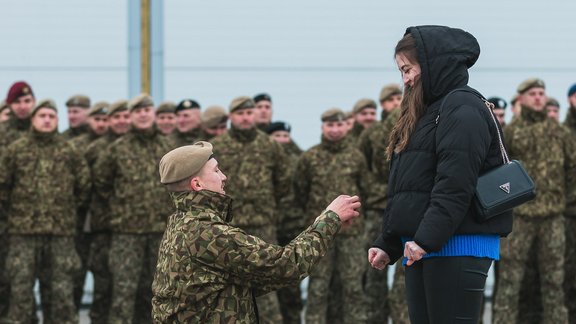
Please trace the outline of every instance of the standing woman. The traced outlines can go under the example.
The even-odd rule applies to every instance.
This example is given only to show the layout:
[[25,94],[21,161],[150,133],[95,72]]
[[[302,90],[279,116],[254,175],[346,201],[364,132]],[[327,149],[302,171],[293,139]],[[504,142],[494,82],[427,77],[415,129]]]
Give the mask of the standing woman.
[[[369,251],[369,261],[373,267],[380,269],[404,256],[403,262],[406,267],[406,288],[411,323],[478,323],[486,277],[492,261],[499,259],[499,241],[501,236],[505,236],[513,229],[511,212],[496,216],[482,223],[477,221],[472,199],[479,175],[503,163],[497,134],[502,131],[493,122],[491,113],[482,100],[468,86],[468,70],[476,61],[480,53],[479,45],[474,36],[462,30],[443,26],[419,26],[408,28],[404,36],[398,43],[395,50],[395,60],[402,75],[405,91],[401,107],[401,115],[391,134],[387,153],[391,162],[388,189],[389,198],[382,232]],[[451,91],[460,88],[467,90],[452,93],[445,99]],[[439,108],[444,100],[444,105],[439,116]]]

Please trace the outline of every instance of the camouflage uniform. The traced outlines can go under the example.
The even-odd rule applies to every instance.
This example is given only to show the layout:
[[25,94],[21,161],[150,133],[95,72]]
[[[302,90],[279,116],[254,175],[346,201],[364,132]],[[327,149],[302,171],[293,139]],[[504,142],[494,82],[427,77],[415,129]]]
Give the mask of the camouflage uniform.
[[567,130],[547,117],[545,110],[535,111],[527,107],[522,107],[521,119],[505,129],[505,139],[510,157],[521,161],[534,180],[538,189],[537,198],[515,209],[514,232],[502,243],[501,258],[499,268],[498,290],[494,307],[494,323],[514,323],[518,315],[518,297],[530,246],[536,241],[537,246],[540,274],[547,274],[541,277],[541,286],[544,323],[567,323],[568,319],[562,287],[564,276],[565,229],[563,215],[566,211],[566,206],[572,206],[573,200],[571,193],[574,189],[574,177],[576,177],[576,151],[573,140]]
[[[145,316],[141,319],[134,319],[138,323],[150,322],[148,311],[140,311],[135,314],[135,309],[145,309],[150,306],[153,271],[157,258],[157,251],[166,223],[166,218],[171,212],[169,197],[164,188],[158,184],[158,164],[162,156],[170,150],[168,139],[160,134],[154,127],[146,130],[133,129],[109,145],[104,153],[97,160],[93,168],[94,185],[98,195],[110,204],[110,227],[112,234],[109,256],[109,267],[112,274],[112,301],[108,319],[110,323],[131,322],[134,316]],[[143,294],[137,293],[139,283],[143,287],[149,287]]]
[[193,144],[200,139],[201,134],[201,130],[200,128],[196,128],[184,133],[182,133],[176,129],[175,130],[169,137],[173,143],[174,147],[178,147],[186,145],[191,145]]
[[[575,206],[569,206],[565,214],[566,238],[565,271],[565,277],[564,286],[566,294],[567,306],[568,307],[570,323],[576,322],[576,295],[576,208],[572,208]],[[568,110],[566,118],[563,125],[568,128],[573,137],[574,142],[576,139],[576,107],[571,106]],[[576,196],[576,192],[570,192],[569,195]],[[572,190],[576,190],[573,187]]]
[[[294,179],[294,189],[297,194],[296,199],[297,205],[304,206],[306,216],[320,213],[326,204],[342,193],[364,197],[361,193],[367,173],[365,160],[359,151],[353,147],[344,139],[337,142],[328,141],[322,136],[322,142],[305,152],[298,161]],[[341,280],[342,292],[342,302],[341,317],[343,323],[362,323],[366,321],[365,299],[362,287],[362,276],[366,267],[365,253],[358,253],[364,249],[364,224],[363,219],[359,219],[343,231],[333,247],[329,250],[326,258],[322,259],[310,276],[306,314],[306,323],[327,323],[328,298],[333,293],[329,288],[334,271],[338,271]]]
[[204,190],[197,192],[171,193],[178,212],[171,216],[161,244],[153,287],[153,317],[155,322],[170,323],[253,323],[257,322],[254,297],[285,286],[296,284],[310,272],[312,268],[327,251],[340,227],[340,221],[336,214],[329,211],[322,213],[311,226],[285,247],[273,245],[228,224],[231,216],[231,198],[227,196]]
[[84,134],[88,133],[90,129],[88,124],[84,124],[79,126],[75,128],[69,128],[65,131],[62,134],[63,138],[67,140],[71,140],[75,138]]
[[78,317],[73,300],[72,275],[80,266],[78,257],[73,247],[76,224],[76,210],[86,204],[89,187],[89,172],[83,157],[57,133],[48,134],[31,131],[27,135],[8,146],[3,152],[0,167],[0,201],[8,216],[8,229],[10,245],[6,264],[6,268],[11,285],[11,301],[6,321],[15,322],[30,322],[33,317],[31,307],[34,303],[32,290],[36,277],[40,270],[47,270],[46,276],[39,276],[42,285],[48,279],[51,299],[49,308],[44,305],[44,317],[46,322],[63,323],[78,322]]
[[[240,130],[233,127],[226,133],[217,137],[212,141],[215,156],[219,158],[220,168],[231,180],[227,185],[227,192],[234,198],[237,203],[233,205],[234,218],[232,225],[239,227],[251,235],[258,236],[268,243],[277,244],[276,228],[279,218],[278,211],[282,198],[287,197],[290,191],[290,170],[288,157],[281,146],[264,133],[254,128],[246,130]],[[259,315],[261,323],[281,323],[282,317],[276,292],[261,297],[257,299]]]

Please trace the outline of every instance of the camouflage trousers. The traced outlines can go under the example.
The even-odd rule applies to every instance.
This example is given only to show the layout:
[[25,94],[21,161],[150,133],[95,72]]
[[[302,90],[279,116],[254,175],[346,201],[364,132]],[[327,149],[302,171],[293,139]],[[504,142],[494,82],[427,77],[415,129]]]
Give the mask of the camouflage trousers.
[[8,237],[6,233],[2,233],[0,236],[0,319],[4,318],[7,314],[8,310],[10,289],[9,280],[6,273],[5,269],[5,265],[8,252]]
[[156,265],[159,246],[162,237],[162,233],[142,234],[120,234],[112,233],[108,264],[112,280],[112,297],[110,310],[108,315],[109,323],[136,323],[140,324],[151,323],[151,301],[152,295],[151,286]]
[[[9,235],[9,251],[6,262],[6,271],[11,284],[9,310],[5,323],[29,323],[34,320],[34,303],[33,286],[37,278],[50,289],[50,298],[49,309],[44,308],[44,323],[78,323],[79,319],[78,314],[74,305],[72,280],[74,273],[80,268],[80,261],[75,251],[73,237],[45,235]],[[39,275],[40,271],[46,271],[44,276]]]
[[[368,319],[367,323],[386,323],[389,313],[388,288],[388,266],[383,270],[379,270],[375,269],[370,266],[366,266],[364,285],[364,289],[367,300],[367,313]],[[365,214],[366,244],[363,250],[367,256],[368,249],[372,247],[372,242],[380,235],[382,228],[383,211],[369,210]]]
[[104,324],[108,322],[108,314],[111,302],[112,282],[111,274],[108,265],[108,259],[110,247],[111,234],[104,232],[90,234],[92,236],[88,261],[88,269],[92,272],[94,280],[93,297],[89,315],[92,324]]
[[564,286],[566,294],[566,297],[569,314],[569,323],[576,323],[576,218],[570,217],[566,217],[566,232],[565,277]]
[[364,236],[352,236],[340,235],[325,257],[321,259],[310,275],[308,291],[308,300],[306,310],[306,324],[327,323],[327,313],[329,296],[333,293],[330,289],[330,282],[335,272],[339,272],[342,289],[342,308],[341,312],[342,316],[342,323],[366,323],[366,301],[363,289],[362,278],[367,264],[366,257],[366,253],[364,253],[365,241]]
[[[274,291],[262,296],[257,297],[256,299],[259,317],[259,323],[265,324],[267,323],[274,324],[283,323],[283,318],[277,292]],[[242,227],[249,234],[260,238],[269,243],[276,244],[278,243],[277,239],[276,226],[262,226],[260,227]]]
[[79,310],[81,305],[82,298],[84,291],[84,285],[86,276],[88,269],[87,265],[89,253],[90,245],[90,241],[91,237],[89,233],[79,233],[75,238],[75,244],[76,250],[81,262],[81,266],[78,272],[75,274],[73,283],[74,285],[74,300],[77,310]]
[[514,230],[507,239],[502,240],[501,257],[499,268],[497,295],[494,304],[494,315],[493,324],[505,324],[516,323],[518,316],[520,290],[525,271],[525,266],[532,243],[536,244],[539,262],[538,267],[541,275],[540,282],[542,296],[543,316],[543,323],[568,323],[567,312],[562,286],[564,277],[565,228],[564,223],[564,216],[556,215],[544,218],[531,218],[515,215],[514,220]]
[[388,296],[388,302],[389,306],[390,316],[394,324],[410,324],[407,301],[406,300],[405,268],[399,260],[395,265],[394,281],[392,287]]

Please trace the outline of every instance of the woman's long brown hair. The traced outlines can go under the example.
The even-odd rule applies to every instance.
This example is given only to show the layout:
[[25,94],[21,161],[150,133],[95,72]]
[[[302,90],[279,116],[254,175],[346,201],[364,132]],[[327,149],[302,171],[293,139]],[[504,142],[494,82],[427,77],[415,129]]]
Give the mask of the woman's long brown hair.
[[[394,153],[398,153],[404,150],[407,146],[410,138],[415,128],[418,121],[426,111],[426,107],[424,103],[424,99],[421,79],[416,79],[413,87],[406,85],[404,87],[404,93],[400,108],[401,109],[400,116],[393,129],[390,136],[386,153],[389,161]],[[398,43],[395,49],[395,55],[402,54],[407,58],[410,63],[418,64],[418,58],[415,40],[411,34],[406,34]]]

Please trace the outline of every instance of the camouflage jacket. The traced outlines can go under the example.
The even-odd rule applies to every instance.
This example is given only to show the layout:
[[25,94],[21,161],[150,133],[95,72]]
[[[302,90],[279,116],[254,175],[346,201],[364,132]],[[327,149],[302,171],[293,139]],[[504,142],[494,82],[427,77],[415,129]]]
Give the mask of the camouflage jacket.
[[152,314],[155,323],[256,323],[257,319],[255,312],[254,297],[282,287],[296,284],[311,272],[313,267],[327,251],[340,227],[339,217],[331,211],[324,212],[316,221],[286,247],[269,244],[264,241],[228,224],[230,219],[231,197],[205,190],[198,192],[171,193],[177,210],[170,218],[160,246],[157,266],[153,285]]
[[160,233],[164,231],[166,219],[171,212],[169,195],[159,182],[158,167],[160,159],[171,149],[166,137],[162,136],[154,127],[145,131],[133,129],[109,145],[106,150],[97,160],[93,168],[93,176],[95,189],[102,198],[109,201],[111,230],[116,233],[129,233],[133,234],[146,233]]
[[70,140],[73,145],[79,150],[84,153],[86,152],[87,148],[90,144],[102,136],[98,135],[91,130],[88,130],[87,132],[74,138]]
[[85,161],[72,145],[68,143],[57,133],[46,134],[32,131],[27,135],[9,145],[2,155],[0,166],[0,201],[8,216],[8,232],[14,234],[38,234],[71,235],[75,234],[77,209],[86,205],[89,191],[89,171]]
[[[346,143],[345,139],[338,142],[331,142],[322,137],[322,142],[303,153],[298,162],[294,177],[294,189],[296,193],[296,204],[304,207],[304,215],[312,215],[319,214],[327,204],[341,194],[358,195],[364,201],[366,197],[364,190],[366,179],[369,175],[364,158],[359,151]],[[354,235],[363,234],[364,226],[361,217],[341,234]],[[307,218],[306,222],[311,221]]]
[[276,226],[279,216],[277,211],[282,198],[288,196],[290,189],[290,170],[289,159],[281,146],[266,134],[254,128],[247,130],[238,130],[232,127],[227,133],[217,137],[212,142],[214,149],[214,153],[219,162],[220,168],[229,179],[226,191],[235,199],[234,212],[235,218],[232,224],[241,228],[267,226],[269,225]]
[[23,119],[18,119],[12,115],[9,120],[5,122],[0,124],[0,149],[2,150],[6,148],[10,144],[16,140],[28,134],[30,130],[31,120],[30,118]]
[[[278,240],[281,245],[288,242],[298,235],[305,227],[306,218],[302,217],[303,208],[295,203],[295,194],[293,186],[289,186],[289,194],[281,200],[281,205],[278,211],[279,213],[279,219],[277,231]],[[297,163],[302,151],[293,141],[285,144],[281,144],[289,158],[290,163],[290,179],[292,179],[296,168]]]
[[[569,131],[572,137],[572,142],[576,142],[576,107],[569,107],[567,113],[566,118],[563,124]],[[565,215],[568,217],[576,217],[576,204],[568,203]],[[574,188],[569,188],[569,192],[567,194],[569,202],[576,198],[576,187],[572,187]]]
[[570,135],[567,129],[556,122],[548,118],[545,111],[535,111],[527,107],[522,107],[521,118],[504,129],[506,145],[510,158],[521,162],[535,182],[537,191],[537,195],[534,200],[518,207],[514,210],[515,214],[533,217],[544,217],[566,213],[566,207],[574,209],[575,198],[574,194],[576,182],[576,150],[574,138]]
[[176,129],[174,131],[169,137],[171,140],[174,147],[178,147],[187,145],[191,145],[198,141],[201,134],[201,128],[199,127],[197,128],[189,131],[185,133],[182,133]]
[[88,133],[89,129],[90,129],[88,124],[84,124],[75,128],[69,128],[62,133],[63,138],[67,140],[71,140],[75,138],[84,134]]

